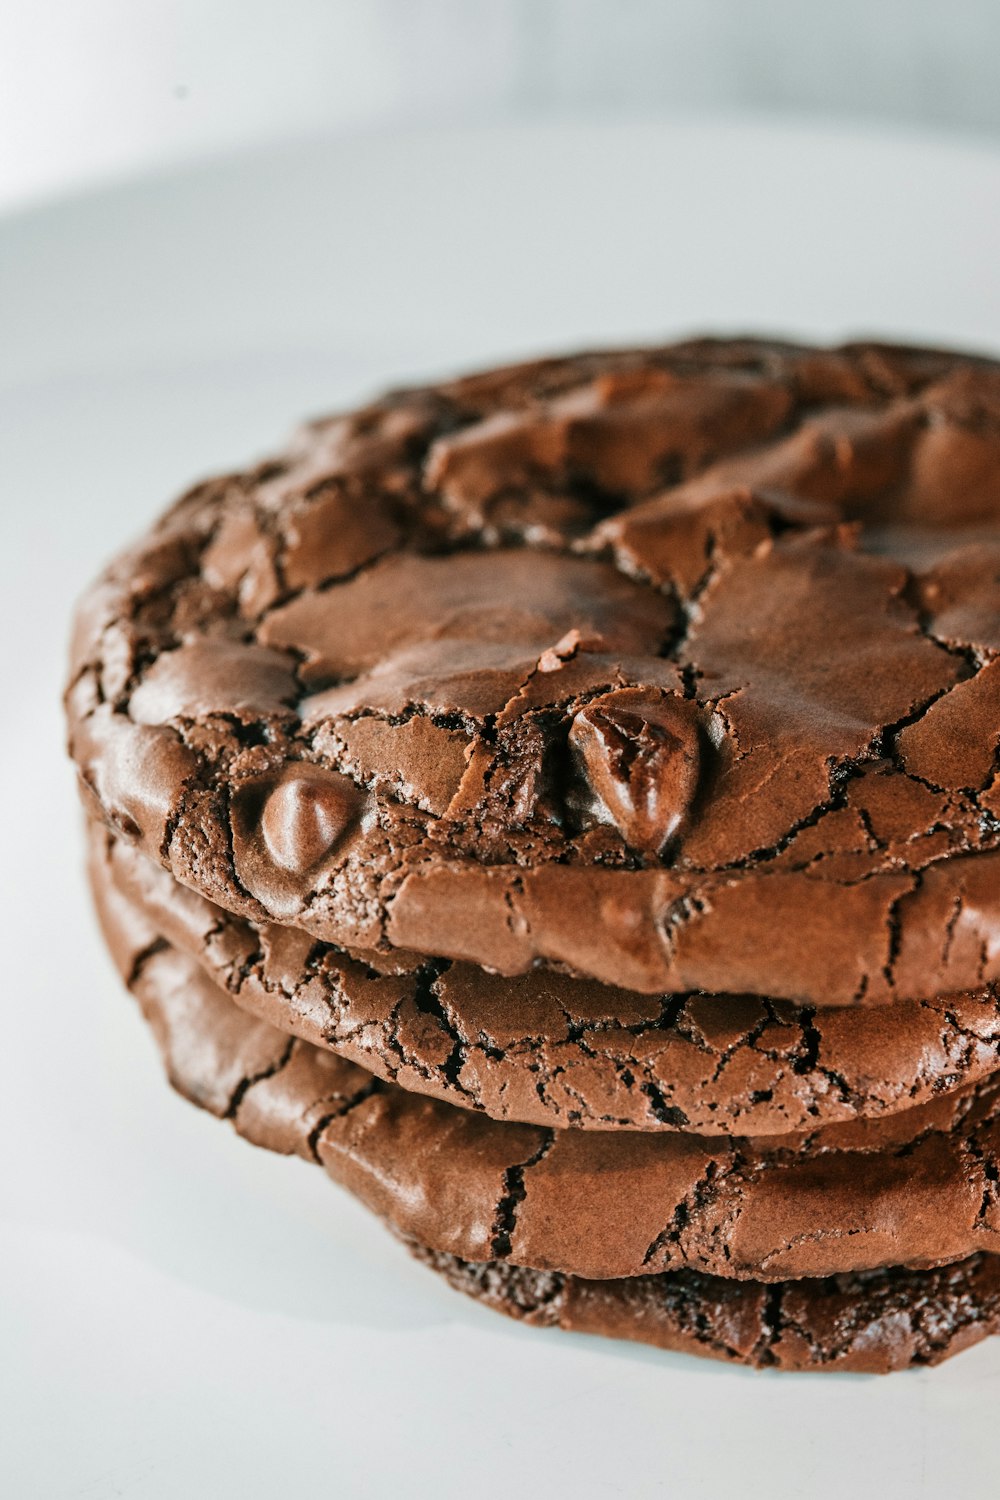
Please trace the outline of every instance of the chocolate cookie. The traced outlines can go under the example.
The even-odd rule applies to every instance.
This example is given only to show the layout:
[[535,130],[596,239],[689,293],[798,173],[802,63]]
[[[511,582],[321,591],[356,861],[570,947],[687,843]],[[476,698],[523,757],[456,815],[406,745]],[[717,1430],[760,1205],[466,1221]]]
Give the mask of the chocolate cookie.
[[529,1270],[507,1264],[466,1262],[410,1242],[411,1251],[461,1292],[517,1320],[538,1326],[636,1341],[660,1348],[756,1367],[796,1371],[833,1371],[883,1374],[915,1366],[936,1365],[1000,1330],[1000,1257],[981,1254],[942,1269],[927,1270],[891,1269],[872,1273],[757,1285],[685,1271],[606,1282]]
[[774,1135],[910,1109],[984,1077],[1000,1067],[1000,996],[996,987],[885,1007],[816,1010],[752,996],[646,996],[544,970],[507,978],[447,960],[372,955],[363,963],[303,932],[233,916],[179,883],[134,846],[95,823],[88,834],[98,879],[114,881],[158,931],[198,963],[246,1011],[318,1046],[333,1049],[385,1080],[501,1119],[591,1129],[694,1130],[704,1134]]
[[[763,1283],[717,1277],[689,1269],[603,1281],[523,1267],[506,1260],[472,1262],[422,1244],[410,1235],[401,1236],[413,1254],[458,1290],[489,1307],[527,1324],[641,1342],[658,1348],[762,1368],[884,1373],[914,1365],[934,1365],[1000,1330],[1000,1256],[978,1255],[940,1269],[893,1269],[814,1280]],[[212,1046],[198,1023],[198,1002],[208,991],[199,982],[186,994],[182,983],[172,991],[177,1009],[172,1022],[147,1009],[176,1084],[204,1107],[233,1120],[238,1130],[259,1144],[315,1160],[319,1140],[329,1124],[363,1104],[373,1083],[348,1062],[310,1052],[302,1043],[269,1036],[228,1007],[240,1023],[234,1038],[225,1026],[226,1011],[218,1006]],[[262,1105],[259,1088],[282,1075],[311,1078],[313,1089],[302,1090],[300,1104],[284,1110],[276,1086]],[[132,941],[155,945],[151,929],[133,917]]]
[[96,891],[113,951],[156,1034],[174,1086],[204,1107],[228,1118],[253,1142],[316,1161],[397,1230],[427,1247],[473,1261],[496,1260],[605,1280],[691,1266],[727,1277],[773,1281],[906,1264],[934,1264],[1000,1248],[1000,1079],[872,1124],[863,1121],[765,1142],[668,1133],[560,1131],[497,1121],[381,1082],[350,1063],[243,1015],[191,960],[169,946],[140,911],[98,875]]
[[418,951],[518,974],[541,962],[643,993],[746,992],[819,1006],[921,999],[980,986],[1000,976],[1000,794],[994,765],[1000,725],[1000,367],[964,356],[862,346],[824,352],[762,342],[709,342],[547,361],[393,396],[351,415],[312,424],[279,458],[198,487],[104,574],[79,611],[68,701],[72,750],[96,811],[186,883],[237,915],[289,924],[349,949]]

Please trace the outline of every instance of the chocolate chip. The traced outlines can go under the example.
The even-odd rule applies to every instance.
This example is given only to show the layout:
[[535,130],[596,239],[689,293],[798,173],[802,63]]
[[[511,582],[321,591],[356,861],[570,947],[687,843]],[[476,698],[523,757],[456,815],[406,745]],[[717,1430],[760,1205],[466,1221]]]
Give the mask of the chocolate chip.
[[261,815],[261,830],[267,850],[276,864],[289,872],[302,873],[316,865],[354,823],[360,812],[364,796],[349,778],[312,765],[302,764],[281,780],[266,798]]
[[575,716],[569,732],[570,749],[591,794],[597,817],[613,823],[630,848],[660,855],[682,824],[696,791],[700,765],[699,737],[695,706],[683,698],[642,688],[627,688],[607,693],[593,700]]

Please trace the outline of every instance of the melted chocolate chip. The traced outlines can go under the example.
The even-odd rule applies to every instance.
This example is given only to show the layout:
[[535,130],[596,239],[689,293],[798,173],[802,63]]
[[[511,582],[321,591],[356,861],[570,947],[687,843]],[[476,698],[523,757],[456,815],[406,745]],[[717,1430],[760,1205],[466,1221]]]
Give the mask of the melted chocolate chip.
[[348,777],[310,762],[293,762],[282,771],[250,779],[236,790],[231,799],[233,864],[242,887],[266,907],[286,917],[294,914],[317,879],[363,831],[367,794]]
[[265,801],[261,818],[261,830],[266,847],[276,864],[288,871],[301,874],[311,869],[327,854],[350,827],[358,815],[361,799],[357,788],[348,778],[310,766],[301,766],[278,783]]
[[698,723],[694,706],[683,698],[640,688],[625,688],[595,698],[574,717],[568,736],[579,771],[591,792],[599,819],[613,823],[630,849],[660,855],[679,830],[697,790],[700,767]]

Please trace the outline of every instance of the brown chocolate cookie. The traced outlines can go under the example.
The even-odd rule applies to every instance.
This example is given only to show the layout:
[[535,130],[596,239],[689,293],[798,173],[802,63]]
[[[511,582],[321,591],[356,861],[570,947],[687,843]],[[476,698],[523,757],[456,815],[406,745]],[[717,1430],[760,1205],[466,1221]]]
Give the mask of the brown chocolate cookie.
[[94,823],[88,832],[96,880],[112,882],[143,910],[156,931],[197,961],[240,1007],[281,1030],[343,1054],[386,1081],[503,1119],[589,1129],[694,1130],[704,1134],[770,1135],[895,1114],[975,1082],[1000,1067],[1000,995],[996,987],[891,1006],[818,1010],[752,996],[646,996],[545,970],[514,977],[493,976],[470,965],[396,954],[359,961],[301,931],[235,917],[179,883],[127,841]]
[[79,610],[68,700],[72,750],[96,811],[180,878],[235,914],[290,924],[345,948],[417,950],[516,974],[542,962],[644,993],[747,992],[814,1005],[870,1004],[975,988],[1000,976],[1000,797],[994,761],[1000,730],[1000,367],[964,356],[859,346],[826,352],[761,342],[704,342],[543,362],[393,396],[350,415],[313,424],[278,458],[197,488],[108,570]]
[[603,1280],[691,1267],[728,1277],[775,1281],[908,1264],[932,1265],[1000,1247],[1000,1080],[871,1124],[863,1121],[765,1142],[674,1133],[582,1132],[500,1122],[381,1082],[352,1064],[245,1016],[191,959],[169,946],[141,912],[114,888],[98,881],[97,894],[116,959],[154,1030],[174,1085],[258,1144],[316,1161],[392,1226],[427,1247],[473,1261],[495,1260]]
[[980,1254],[942,1269],[920,1270],[896,1268],[870,1273],[762,1285],[728,1280],[690,1271],[604,1281],[534,1271],[504,1263],[471,1263],[430,1251],[411,1240],[410,1251],[463,1293],[517,1320],[538,1326],[636,1341],[660,1348],[756,1367],[796,1371],[834,1371],[882,1374],[914,1366],[936,1365],[1000,1330],[1000,1257]]

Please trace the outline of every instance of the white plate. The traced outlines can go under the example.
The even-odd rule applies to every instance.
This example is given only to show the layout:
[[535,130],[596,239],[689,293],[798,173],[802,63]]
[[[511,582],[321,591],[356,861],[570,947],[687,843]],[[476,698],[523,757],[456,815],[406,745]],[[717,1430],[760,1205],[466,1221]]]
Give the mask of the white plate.
[[103,559],[189,479],[267,449],[304,413],[363,396],[377,384],[546,348],[714,329],[769,329],[828,338],[869,331],[1000,349],[1000,157],[968,146],[737,124],[563,127],[350,141],[228,161],[174,178],[145,181],[0,221],[0,372],[4,715],[2,754],[5,1032],[0,1058],[2,1259],[0,1279],[0,1467],[10,1496],[253,1497],[278,1494],[647,1496],[982,1497],[1000,1490],[994,1435],[1000,1339],[941,1368],[883,1380],[756,1375],[630,1347],[521,1329],[462,1301],[416,1265],[318,1171],[256,1152],[167,1092],[149,1041],[102,953],[85,900],[71,771],[62,759],[58,696],[70,600]]

